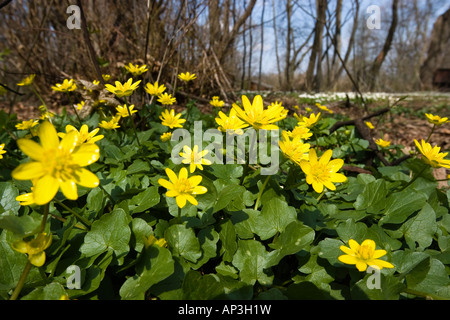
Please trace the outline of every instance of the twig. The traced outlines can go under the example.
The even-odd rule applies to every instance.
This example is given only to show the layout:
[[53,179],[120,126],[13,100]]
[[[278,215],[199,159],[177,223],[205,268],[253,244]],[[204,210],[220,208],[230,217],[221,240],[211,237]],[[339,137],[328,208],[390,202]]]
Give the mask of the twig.
[[97,74],[97,77],[104,86],[105,82],[102,76],[102,73],[99,66],[97,61],[96,58],[95,52],[90,39],[87,27],[86,17],[85,16],[84,11],[82,7],[81,0],[77,0],[77,5],[79,6],[80,10],[80,14],[82,22],[83,35],[93,64]]

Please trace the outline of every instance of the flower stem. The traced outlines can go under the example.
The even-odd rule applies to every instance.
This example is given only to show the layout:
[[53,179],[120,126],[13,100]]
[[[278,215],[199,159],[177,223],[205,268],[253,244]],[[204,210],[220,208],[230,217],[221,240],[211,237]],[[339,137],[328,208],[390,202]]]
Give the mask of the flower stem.
[[[10,300],[16,300],[18,297],[24,285],[32,266],[31,262],[28,260],[21,275],[17,284],[10,298]],[[49,211],[49,207],[50,203],[47,203],[44,207],[44,212],[40,227],[40,233],[44,232],[46,224]]]
[[25,283],[27,277],[32,266],[31,262],[28,260],[20,277],[16,287],[15,288],[10,298],[10,300],[16,300],[18,297]]
[[427,168],[427,166],[424,166],[422,170],[409,181],[404,187],[399,190],[399,191],[403,191],[405,189],[418,179]]
[[130,121],[132,125],[133,130],[139,147],[141,147],[141,146],[137,133],[136,126],[132,117],[131,111],[129,107],[128,101],[126,101],[126,105],[127,111],[129,115]]
[[55,202],[56,202],[61,206],[72,214],[78,219],[82,222],[89,227],[91,226],[91,223],[83,217],[64,204],[58,200],[59,199],[54,198]]
[[317,200],[318,203],[320,200],[323,196],[325,194],[325,190],[323,190],[321,194],[320,194],[316,200]]
[[271,176],[269,175],[268,175],[265,180],[260,190],[257,198],[255,204],[254,210],[257,210],[259,205],[260,200],[264,190],[267,185],[269,181]]
[[82,121],[79,115],[77,110],[73,104],[72,99],[69,92],[66,92],[69,100],[69,102],[73,109],[80,124],[80,128],[82,125]]
[[430,138],[431,138],[431,136],[433,133],[435,129],[436,125],[437,124],[434,124],[426,140],[427,144],[428,143]]

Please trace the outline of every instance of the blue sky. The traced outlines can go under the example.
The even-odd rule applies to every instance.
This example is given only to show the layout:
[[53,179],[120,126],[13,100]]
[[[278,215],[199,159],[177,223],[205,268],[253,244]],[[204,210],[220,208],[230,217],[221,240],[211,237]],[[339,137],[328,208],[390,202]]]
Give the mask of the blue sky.
[[[264,32],[263,72],[268,73],[276,72],[275,43],[274,33],[271,20],[273,13],[271,0],[266,0],[265,15],[265,20],[269,21],[266,25]],[[366,11],[370,5],[378,5],[381,10],[382,30],[373,30],[373,32],[386,32],[389,27],[389,21],[383,21],[383,12],[390,11],[393,0],[381,0],[377,1],[371,0],[363,0],[360,7],[360,14],[364,14],[368,19],[369,15]],[[312,28],[314,23],[313,19],[297,8],[293,18],[293,24],[301,28],[299,30],[305,32],[305,38]],[[253,70],[257,71],[259,60],[260,49],[259,38],[259,28],[254,33],[253,58],[254,56]],[[430,21],[429,31],[431,32],[432,26],[438,16],[444,13],[450,6],[450,0],[442,0],[442,6],[436,9],[434,16]],[[342,32],[342,42],[343,48],[346,48],[346,43],[349,38],[352,25],[352,17],[351,16],[344,26]],[[254,9],[253,19],[255,24],[259,24],[263,1],[259,0]],[[284,47],[284,37],[279,35],[279,52],[281,61],[283,62],[283,56],[285,52]],[[345,19],[347,13],[350,8],[351,2],[346,0],[342,2],[344,4],[342,19]],[[282,8],[284,1],[276,1],[276,7],[277,13],[281,13],[285,9]],[[279,18],[277,21],[277,27],[280,31],[287,24]],[[314,6],[315,1],[311,0],[302,2],[308,7],[310,3]],[[330,6],[334,6],[334,0],[329,1]],[[426,2],[423,0],[419,0],[419,5]],[[306,69],[306,60],[303,66]],[[301,42],[301,37],[297,42]]]

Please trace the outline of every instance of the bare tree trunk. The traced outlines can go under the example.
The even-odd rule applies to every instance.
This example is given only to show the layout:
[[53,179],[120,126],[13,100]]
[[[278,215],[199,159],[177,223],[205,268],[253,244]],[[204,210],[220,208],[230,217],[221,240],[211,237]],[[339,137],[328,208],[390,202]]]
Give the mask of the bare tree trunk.
[[[316,90],[320,90],[321,75],[320,68],[321,54],[322,48],[323,32],[325,21],[327,4],[327,0],[316,0],[317,16],[315,26],[315,34],[308,66],[305,79],[306,90],[310,92],[313,88]],[[316,77],[314,77],[314,71],[316,68]]]
[[[358,25],[358,21],[360,5],[360,0],[356,0],[355,3],[355,10],[353,23],[352,30],[348,45],[347,50],[343,59],[343,62],[340,67],[337,71],[333,76],[333,81],[331,82],[335,85],[343,71],[344,71],[344,68],[347,63],[351,53],[353,45],[354,45],[355,37]],[[335,52],[336,54],[336,50],[335,48]]]
[[382,65],[391,47],[398,21],[398,0],[393,0],[392,7],[392,19],[390,27],[385,41],[383,47],[372,64],[369,75],[369,89],[372,90],[375,88],[376,80],[379,74]]
[[291,61],[291,57],[292,35],[292,28],[291,24],[292,12],[292,7],[291,0],[287,0],[286,3],[287,28],[286,37],[286,46],[285,69],[285,81],[283,86],[286,90],[290,91],[292,89],[291,78],[291,68],[292,70]]
[[265,4],[265,0],[263,0],[263,3],[261,17],[261,32],[260,30],[261,35],[260,46],[261,44],[260,51],[259,67],[258,76],[258,90],[261,90],[261,84],[262,78],[261,80],[262,74],[262,67],[264,43],[264,22]]
[[274,31],[275,51],[277,65],[278,77],[278,81],[280,88],[282,84],[282,82],[281,71],[279,53],[278,48],[278,39],[276,21],[276,14],[275,1],[277,0],[272,0],[273,16],[273,27]]

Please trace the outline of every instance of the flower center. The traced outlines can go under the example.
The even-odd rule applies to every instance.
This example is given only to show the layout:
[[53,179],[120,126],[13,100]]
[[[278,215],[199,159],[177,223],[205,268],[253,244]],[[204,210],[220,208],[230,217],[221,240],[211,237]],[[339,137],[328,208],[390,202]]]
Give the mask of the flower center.
[[179,193],[190,193],[191,191],[191,186],[188,179],[180,179],[178,182],[177,188]]
[[72,162],[71,153],[66,150],[59,148],[46,151],[44,155],[43,164],[46,175],[50,175],[55,178],[63,181],[73,177],[74,173],[78,166]]
[[330,179],[330,174],[326,166],[322,164],[318,163],[316,165],[312,166],[311,167],[311,175],[317,180],[315,181],[321,182],[326,181]]
[[374,251],[373,247],[365,245],[360,246],[360,247],[358,251],[359,256],[363,259],[365,260],[369,260],[373,255]]

